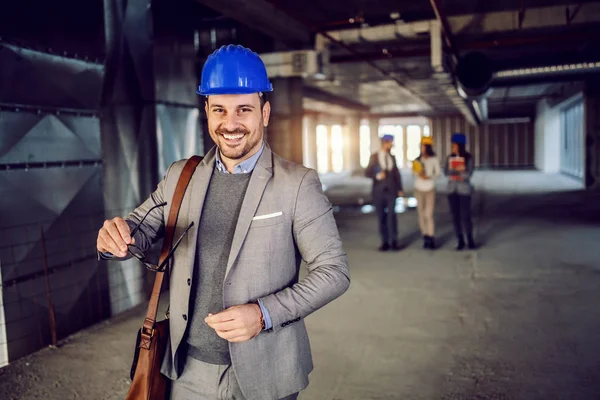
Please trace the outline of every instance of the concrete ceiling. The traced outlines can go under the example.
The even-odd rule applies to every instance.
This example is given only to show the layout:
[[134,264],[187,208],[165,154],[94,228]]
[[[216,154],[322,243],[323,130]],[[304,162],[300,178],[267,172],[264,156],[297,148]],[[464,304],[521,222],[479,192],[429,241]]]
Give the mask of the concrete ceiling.
[[[306,79],[306,85],[338,97],[361,103],[377,114],[417,114],[428,115],[464,112],[466,102],[457,98],[452,71],[455,66],[448,47],[444,46],[443,73],[432,66],[431,38],[428,31],[406,36],[376,37],[367,35],[370,29],[395,25],[401,30],[412,24],[437,20],[429,0],[351,0],[326,2],[314,0],[299,2],[276,0],[257,0],[248,5],[242,0],[197,0],[203,4],[276,38],[288,49],[304,49],[317,47],[323,33],[337,40],[322,40],[328,49],[331,62],[327,79]],[[442,12],[456,48],[462,54],[478,50],[489,57],[495,71],[589,61],[600,61],[600,2],[579,0],[576,4],[563,0],[445,0]],[[553,88],[543,76],[523,82],[499,82],[489,98],[489,116],[532,115],[538,100],[551,94]],[[574,82],[584,78],[573,75]],[[356,40],[349,40],[355,32]]]

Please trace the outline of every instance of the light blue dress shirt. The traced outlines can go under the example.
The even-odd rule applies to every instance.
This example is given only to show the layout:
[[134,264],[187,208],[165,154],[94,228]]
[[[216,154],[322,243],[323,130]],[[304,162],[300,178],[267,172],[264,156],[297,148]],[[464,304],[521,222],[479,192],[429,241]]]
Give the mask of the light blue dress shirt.
[[[235,166],[233,174],[248,173],[252,172],[256,165],[264,149],[264,141],[259,151],[251,157]],[[220,151],[216,151],[216,166],[219,171],[225,173],[229,173],[226,168],[222,162],[221,158]]]

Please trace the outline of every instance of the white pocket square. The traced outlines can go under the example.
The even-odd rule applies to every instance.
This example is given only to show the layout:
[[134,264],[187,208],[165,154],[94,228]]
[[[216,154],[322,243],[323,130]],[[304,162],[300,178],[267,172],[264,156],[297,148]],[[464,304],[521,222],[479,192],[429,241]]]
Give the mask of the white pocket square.
[[255,220],[260,220],[272,218],[279,216],[280,216],[284,213],[280,212],[277,212],[275,213],[268,214],[264,215],[256,216],[252,219]]

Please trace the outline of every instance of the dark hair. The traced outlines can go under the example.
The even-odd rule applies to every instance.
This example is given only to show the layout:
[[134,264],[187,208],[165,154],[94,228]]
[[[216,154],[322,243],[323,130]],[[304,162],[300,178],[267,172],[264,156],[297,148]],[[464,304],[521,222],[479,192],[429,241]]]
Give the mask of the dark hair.
[[462,143],[456,143],[459,149],[458,156],[465,158],[465,161],[467,161],[470,159],[471,155],[466,149],[466,144]]
[[434,150],[432,145],[428,144],[426,144],[425,147],[425,154],[429,157],[434,157],[436,154]]
[[262,91],[261,95],[259,94],[260,103],[261,111],[268,100],[267,98],[267,94],[263,92]]
[[[429,144],[425,144],[425,155],[429,157],[433,157],[437,155],[433,149],[433,146]],[[422,158],[423,154],[422,152],[417,159],[418,160],[420,160]]]

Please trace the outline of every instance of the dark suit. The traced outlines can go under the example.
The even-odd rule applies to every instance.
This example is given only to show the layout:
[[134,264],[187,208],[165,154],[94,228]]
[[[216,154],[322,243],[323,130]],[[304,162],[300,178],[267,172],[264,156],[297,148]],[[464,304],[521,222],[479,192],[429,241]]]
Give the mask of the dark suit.
[[372,155],[365,173],[366,176],[373,179],[372,196],[373,204],[377,211],[381,238],[383,243],[395,242],[397,238],[397,219],[395,211],[395,206],[398,193],[403,190],[401,176],[394,156],[390,157],[392,161],[392,166],[391,170],[386,171],[386,177],[382,180],[377,180],[376,176],[380,171],[384,170],[379,162],[378,152]]

